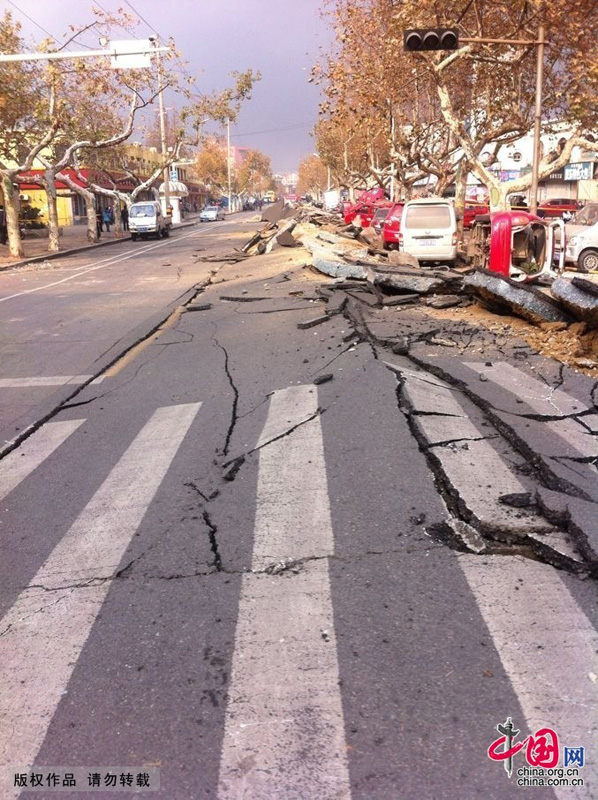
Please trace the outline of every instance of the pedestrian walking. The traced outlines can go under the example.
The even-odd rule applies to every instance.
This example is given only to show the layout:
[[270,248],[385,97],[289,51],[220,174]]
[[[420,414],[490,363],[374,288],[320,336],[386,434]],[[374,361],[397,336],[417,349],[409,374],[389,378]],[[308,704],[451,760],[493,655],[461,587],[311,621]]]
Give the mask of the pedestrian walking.
[[101,235],[103,224],[103,217],[101,209],[96,209],[96,223],[97,235],[98,241],[101,237]]
[[127,205],[125,204],[121,211],[121,217],[122,227],[124,231],[129,231],[129,214]]
[[109,208],[105,208],[102,213],[102,220],[107,232],[110,232],[111,216],[110,210]]
[[3,205],[0,203],[0,244],[5,245],[7,244],[7,223],[6,212]]
[[108,210],[109,210],[110,224],[112,224],[112,226],[115,222],[114,210],[113,206],[110,206]]

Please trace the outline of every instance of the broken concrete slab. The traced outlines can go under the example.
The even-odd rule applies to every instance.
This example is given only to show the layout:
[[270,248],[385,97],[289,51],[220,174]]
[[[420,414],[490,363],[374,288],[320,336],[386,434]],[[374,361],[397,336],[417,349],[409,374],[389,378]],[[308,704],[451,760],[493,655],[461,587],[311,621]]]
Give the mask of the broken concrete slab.
[[475,519],[480,530],[485,531],[506,541],[511,541],[531,533],[551,533],[555,529],[550,523],[530,509],[516,509],[498,503],[498,496],[528,491],[507,465],[497,450],[487,440],[480,440],[431,447],[429,452],[437,459],[451,489],[458,499],[460,506]]
[[297,329],[308,329],[314,327],[330,320],[330,316],[324,315],[307,320],[297,323]]
[[[594,285],[589,281],[575,280],[575,284],[571,279],[564,277],[559,277],[551,284],[551,293],[575,318],[585,322],[594,327],[598,327],[598,292],[594,293]],[[592,285],[592,291],[587,290],[587,284]]]
[[497,437],[498,433],[490,426],[482,432],[475,428],[467,417],[432,415],[420,416],[414,415],[413,420],[421,434],[426,440],[430,446],[434,446],[451,441],[469,441],[483,437],[489,438]]
[[494,308],[499,307],[536,324],[543,322],[572,322],[572,318],[555,299],[535,287],[514,282],[488,270],[478,269],[474,274],[463,277],[463,289]]
[[192,303],[185,306],[183,310],[186,312],[191,312],[208,310],[212,308],[212,304],[208,302],[201,303]]
[[592,280],[589,278],[585,278],[578,276],[574,276],[571,281],[573,285],[593,295],[598,296],[598,280]]
[[441,309],[453,307],[459,305],[462,301],[463,297],[456,295],[445,295],[438,297],[433,297],[427,301],[427,305],[436,309]]
[[366,274],[367,280],[376,285],[399,292],[426,294],[445,293],[453,292],[460,287],[461,277],[452,278],[445,273],[436,272],[432,270],[424,272],[420,270],[380,265],[369,265]]
[[289,229],[283,231],[275,237],[278,244],[285,247],[297,247],[302,245],[298,240],[297,241]]
[[355,264],[348,263],[343,261],[314,257],[312,263],[317,271],[335,278],[354,278],[366,280],[367,276],[367,271],[365,267]]
[[283,217],[285,206],[284,200],[279,200],[265,207],[262,213],[261,220],[265,222],[272,223],[278,222]]
[[598,458],[598,438],[595,433],[591,432],[573,417],[559,420],[539,421],[504,412],[496,411],[497,416],[523,440],[533,452],[540,456],[576,458]]
[[573,534],[577,546],[584,557],[589,561],[598,564],[598,527],[596,523],[598,508],[598,504],[550,490],[544,487],[539,487],[537,491],[537,499],[545,514],[552,515]]
[[416,257],[408,253],[397,251],[399,250],[388,251],[388,262],[393,265],[417,269],[420,267],[419,263]]
[[398,295],[386,296],[382,301],[382,306],[392,306],[408,304],[419,303],[421,298],[420,294],[402,294]]
[[332,295],[328,301],[326,307],[326,314],[330,316],[342,313],[347,303],[348,299],[347,293],[341,290],[337,290]]

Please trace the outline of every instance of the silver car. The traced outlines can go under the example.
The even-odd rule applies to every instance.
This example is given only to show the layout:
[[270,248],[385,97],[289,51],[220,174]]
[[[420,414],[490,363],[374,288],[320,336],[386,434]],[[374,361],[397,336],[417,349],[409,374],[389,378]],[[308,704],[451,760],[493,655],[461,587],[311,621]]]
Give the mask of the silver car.
[[200,222],[211,221],[225,220],[225,213],[223,208],[215,206],[209,206],[204,208],[200,215]]

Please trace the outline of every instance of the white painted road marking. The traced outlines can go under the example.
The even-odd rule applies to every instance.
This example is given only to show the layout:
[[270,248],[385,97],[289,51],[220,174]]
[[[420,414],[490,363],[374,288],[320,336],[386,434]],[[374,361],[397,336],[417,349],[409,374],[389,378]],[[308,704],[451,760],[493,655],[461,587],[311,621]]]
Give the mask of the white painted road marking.
[[[79,375],[77,376],[43,376],[12,378],[0,378],[0,388],[23,388],[38,387],[59,386],[71,384],[76,385],[84,383],[91,380],[92,375]],[[103,375],[93,380],[94,384],[100,383],[103,379]]]
[[464,362],[465,366],[476,372],[483,374],[496,384],[507,390],[530,406],[536,413],[548,416],[579,413],[589,408],[576,398],[561,390],[554,388],[539,380],[533,378],[510,364],[503,362],[499,362],[489,367],[481,362]]
[[[115,572],[201,405],[197,403],[160,408],[154,413],[67,533],[0,623],[0,765],[32,765],[94,622],[110,588],[110,580],[95,581],[99,578],[110,578]],[[17,796],[8,787],[2,798]]]
[[198,235],[212,229],[217,226],[209,226],[209,227],[171,239],[145,247],[140,247],[125,255],[119,255],[107,258],[98,263],[97,261],[88,266],[81,267],[80,271],[75,273],[60,280],[41,286],[29,289],[1,298],[0,302],[4,302],[25,295],[41,291],[70,281],[90,272],[93,272],[143,254],[148,252]]
[[51,422],[43,426],[19,446],[0,461],[0,499],[4,498],[14,489],[32,472],[82,424],[85,420],[71,420],[73,421]]
[[[253,570],[262,570],[271,562],[315,556],[321,559],[302,564],[299,574],[248,574],[243,577],[220,771],[219,800],[305,797],[343,800],[351,797],[327,557],[333,553],[333,540],[320,419],[315,418],[260,450]],[[300,386],[273,393],[269,414],[260,442],[265,443],[317,412],[317,390],[312,386]]]
[[[520,740],[542,727],[551,727],[557,732],[561,747],[585,746],[585,766],[579,772],[585,783],[584,787],[554,788],[555,794],[564,800],[587,800],[598,797],[598,684],[591,679],[598,673],[598,634],[576,602],[554,568],[518,557],[507,558],[500,556],[487,557],[458,555],[459,561],[485,621],[503,665],[516,693],[526,718],[526,724],[517,719],[513,709],[504,708],[504,717],[495,723],[503,723],[507,716],[512,716],[514,725],[521,730]],[[488,729],[488,746],[497,735],[494,729]]]

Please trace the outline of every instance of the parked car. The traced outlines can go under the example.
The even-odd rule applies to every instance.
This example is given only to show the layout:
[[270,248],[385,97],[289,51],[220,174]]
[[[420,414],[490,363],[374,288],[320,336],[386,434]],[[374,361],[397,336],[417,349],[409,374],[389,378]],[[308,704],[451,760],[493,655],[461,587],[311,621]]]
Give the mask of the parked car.
[[399,241],[400,225],[402,214],[405,202],[399,202],[392,205],[383,223],[382,230],[383,248],[388,250],[398,248]]
[[387,204],[383,206],[378,206],[375,210],[372,220],[371,225],[374,229],[377,235],[381,235],[382,226],[391,209],[391,204]]
[[204,208],[200,214],[200,222],[224,220],[225,218],[225,213],[223,208],[215,206],[209,206]]
[[432,197],[408,201],[404,207],[400,224],[399,249],[414,256],[420,261],[440,261],[454,263],[457,255],[457,225],[453,201],[437,197]]
[[559,219],[550,221],[539,218],[527,212],[518,210],[497,212],[488,217],[480,217],[473,226],[467,249],[467,254],[476,268],[487,269],[515,281],[525,283],[536,281],[549,283],[564,270],[564,254],[561,243],[565,242],[565,227],[563,221]]
[[144,201],[132,204],[129,210],[129,228],[132,240],[136,242],[139,238],[144,239],[150,236],[154,236],[155,238],[168,237],[170,233],[171,221],[170,215],[164,215],[161,204],[156,201]]
[[576,265],[579,270],[585,272],[598,272],[598,203],[588,203],[583,209],[579,211],[565,227],[567,240],[566,239],[565,261]]
[[467,229],[471,228],[478,216],[483,215],[487,215],[489,212],[489,206],[481,203],[466,203],[463,218],[463,226]]
[[539,206],[537,212],[539,217],[560,217],[567,221],[581,209],[583,205],[580,201],[564,198],[553,198],[546,201]]

